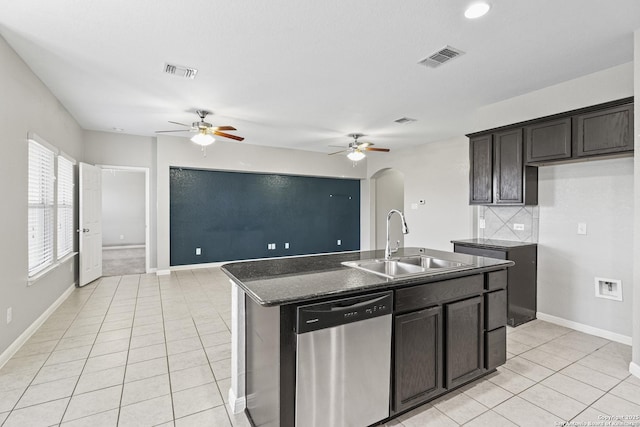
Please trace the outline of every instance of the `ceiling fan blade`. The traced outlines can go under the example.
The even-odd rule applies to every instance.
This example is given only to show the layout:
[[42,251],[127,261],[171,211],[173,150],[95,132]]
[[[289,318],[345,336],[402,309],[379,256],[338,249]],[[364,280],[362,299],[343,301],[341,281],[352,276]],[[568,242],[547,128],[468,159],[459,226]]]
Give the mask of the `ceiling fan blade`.
[[328,155],[332,155],[339,154],[345,152],[349,151],[347,150],[349,149],[344,149],[346,150],[343,150],[331,153],[328,153]]
[[233,131],[237,130],[237,129],[231,126],[220,126],[212,128],[215,131]]
[[362,149],[366,150],[367,151],[372,151],[385,152],[389,152],[390,150],[391,149],[383,148],[379,148],[363,147]]
[[184,130],[171,130],[159,131],[155,131],[155,133],[166,133],[183,132],[190,132],[190,130],[186,129]]
[[217,131],[214,131],[210,133],[212,133],[215,135],[227,138],[233,139],[238,141],[242,141],[245,139],[242,137],[225,133]]
[[184,124],[179,122],[171,121],[167,121],[170,123],[179,125],[187,127],[191,127],[191,125]]
[[374,144],[370,142],[358,142],[358,148],[362,149],[368,147],[373,146]]

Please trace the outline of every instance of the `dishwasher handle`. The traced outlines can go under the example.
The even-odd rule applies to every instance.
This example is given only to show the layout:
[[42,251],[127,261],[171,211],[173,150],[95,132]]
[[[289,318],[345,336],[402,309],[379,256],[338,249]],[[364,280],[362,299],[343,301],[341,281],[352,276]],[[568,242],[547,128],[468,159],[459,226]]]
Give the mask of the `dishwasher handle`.
[[325,303],[301,306],[297,308],[297,312],[296,333],[299,334],[369,319],[393,313],[393,294],[390,290],[389,292],[331,301]]

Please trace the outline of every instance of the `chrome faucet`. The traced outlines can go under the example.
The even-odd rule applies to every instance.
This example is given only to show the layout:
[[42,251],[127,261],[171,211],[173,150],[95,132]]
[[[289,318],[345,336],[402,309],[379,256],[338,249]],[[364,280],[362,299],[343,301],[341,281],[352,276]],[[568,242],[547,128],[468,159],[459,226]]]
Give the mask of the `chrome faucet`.
[[[391,254],[397,251],[398,247],[393,251],[390,248],[390,234],[389,230],[390,226],[390,220],[393,214],[396,213],[400,215],[402,223],[402,231],[405,235],[409,233],[408,227],[403,213],[400,211],[395,209],[391,209],[387,215],[386,230],[386,236],[385,259],[391,259]],[[399,247],[399,240],[398,245]]]

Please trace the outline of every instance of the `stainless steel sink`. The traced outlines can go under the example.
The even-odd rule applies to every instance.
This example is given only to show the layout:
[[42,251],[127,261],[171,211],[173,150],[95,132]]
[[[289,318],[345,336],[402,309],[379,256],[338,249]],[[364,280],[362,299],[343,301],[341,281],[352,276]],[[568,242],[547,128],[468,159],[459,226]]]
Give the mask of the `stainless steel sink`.
[[468,265],[463,263],[435,258],[424,255],[416,255],[387,259],[375,259],[343,262],[342,264],[346,266],[355,268],[392,279],[410,276],[422,275],[440,271],[468,267]]

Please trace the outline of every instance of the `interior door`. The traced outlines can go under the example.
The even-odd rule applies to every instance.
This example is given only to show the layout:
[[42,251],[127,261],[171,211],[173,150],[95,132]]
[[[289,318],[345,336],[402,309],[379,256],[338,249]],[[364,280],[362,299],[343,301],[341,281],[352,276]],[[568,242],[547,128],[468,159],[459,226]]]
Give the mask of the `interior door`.
[[79,285],[83,286],[102,276],[102,239],[101,206],[102,199],[101,192],[101,168],[81,162],[79,166],[79,182],[80,186],[79,197]]

